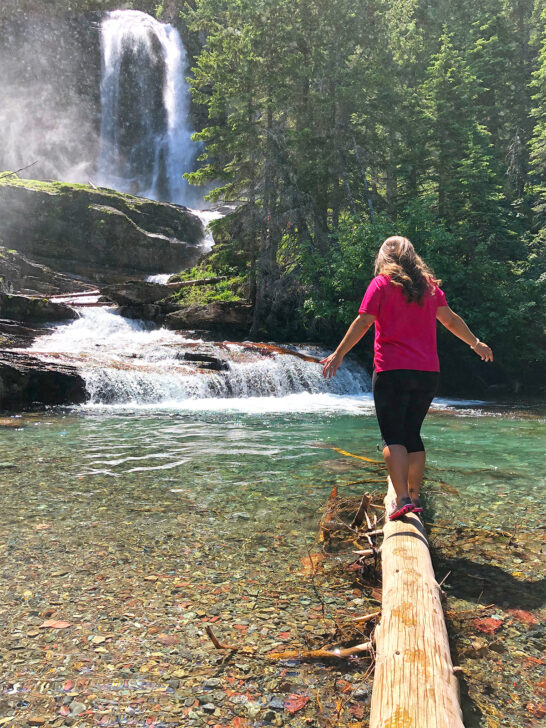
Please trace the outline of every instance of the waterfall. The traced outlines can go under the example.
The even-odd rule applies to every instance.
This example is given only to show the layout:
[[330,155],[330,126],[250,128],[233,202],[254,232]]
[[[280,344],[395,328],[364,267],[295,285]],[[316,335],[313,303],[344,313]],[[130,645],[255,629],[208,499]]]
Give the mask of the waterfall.
[[101,90],[101,127],[98,172],[98,184],[157,200],[163,200],[194,207],[202,206],[202,195],[181,176],[192,169],[200,145],[191,141],[189,86],[185,78],[187,67],[187,55],[178,31],[171,25],[161,23],[145,13],[134,10],[118,10],[107,13],[101,26],[102,72]]
[[[321,365],[288,353],[266,353],[248,343],[208,343],[187,339],[172,330],[157,329],[142,321],[127,319],[108,308],[89,308],[81,312],[81,317],[69,324],[59,324],[52,333],[36,339],[30,350],[41,358],[76,366],[86,383],[91,405],[108,405],[196,407],[219,408],[263,408],[267,399],[271,408],[279,409],[279,400],[284,399],[287,410],[304,408],[311,411],[332,405],[332,397],[363,395],[370,390],[370,378],[366,371],[355,362],[347,361],[334,379],[323,380]],[[198,359],[201,352],[224,363],[223,370],[208,370],[200,364],[186,358],[186,354]],[[327,352],[313,350],[306,352],[323,357]],[[300,398],[296,404],[292,399],[293,395]]]

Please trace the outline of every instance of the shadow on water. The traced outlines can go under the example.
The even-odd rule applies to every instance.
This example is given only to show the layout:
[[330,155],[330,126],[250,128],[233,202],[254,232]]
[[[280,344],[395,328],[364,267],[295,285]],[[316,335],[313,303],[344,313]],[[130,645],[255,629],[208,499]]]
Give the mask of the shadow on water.
[[449,580],[451,595],[457,598],[477,603],[486,604],[490,603],[499,605],[505,608],[514,608],[528,610],[537,610],[546,603],[546,578],[542,578],[535,581],[521,581],[499,567],[491,564],[475,562],[465,558],[447,558],[437,551],[433,550],[432,558],[436,569],[439,573],[451,572]]
[[[462,672],[458,672],[457,675],[459,690],[460,703],[463,715],[463,723],[466,728],[481,728],[483,725],[484,713],[472,698],[469,692],[469,688],[467,680]],[[462,660],[455,642],[454,636],[457,630],[451,619],[446,615],[444,615],[449,638],[449,644],[453,665],[459,665]]]
[[[473,557],[454,553],[450,550],[453,546],[453,533],[448,536],[445,543],[440,535],[442,527],[438,530],[429,528],[435,521],[435,510],[431,499],[425,496],[423,500],[425,508],[425,520],[428,526],[429,544],[434,570],[439,581],[449,574],[448,582],[442,587],[448,591],[450,599],[466,601],[469,607],[481,605],[492,604],[504,610],[511,609],[534,611],[546,605],[546,580],[541,573],[537,573],[537,579],[531,580],[518,579],[506,569],[514,566],[512,560],[515,555],[506,545],[504,549],[496,554],[496,560],[506,559],[506,568],[487,561],[487,552],[480,553],[478,546],[472,551]],[[487,713],[478,704],[471,693],[475,692],[472,685],[472,678],[467,678],[463,672],[457,674],[460,692],[460,700],[465,728],[482,728],[487,718]],[[460,665],[466,662],[464,631],[461,634],[461,622],[457,619],[456,612],[451,616],[449,609],[445,614],[453,665]],[[487,686],[484,682],[481,691],[487,693]],[[462,541],[466,538],[463,531],[459,537]],[[472,529],[472,536],[477,532]]]

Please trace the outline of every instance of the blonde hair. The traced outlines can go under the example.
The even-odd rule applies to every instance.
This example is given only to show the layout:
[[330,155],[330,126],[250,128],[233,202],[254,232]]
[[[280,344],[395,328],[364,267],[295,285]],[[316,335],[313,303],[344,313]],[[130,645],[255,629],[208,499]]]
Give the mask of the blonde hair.
[[404,295],[408,303],[415,302],[421,304],[426,293],[432,293],[436,284],[441,286],[441,280],[435,278],[433,271],[429,268],[417,253],[409,239],[402,236],[391,236],[384,241],[378,252],[375,263],[375,275],[388,275],[393,284],[402,287]]

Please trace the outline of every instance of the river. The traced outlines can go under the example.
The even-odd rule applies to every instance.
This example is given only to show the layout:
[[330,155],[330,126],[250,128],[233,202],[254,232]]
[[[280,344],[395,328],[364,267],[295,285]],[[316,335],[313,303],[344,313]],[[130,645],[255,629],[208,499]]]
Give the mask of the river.
[[[352,561],[351,545],[324,557],[316,536],[321,510],[334,484],[346,496],[383,490],[384,469],[337,452],[334,448],[378,460],[379,437],[370,392],[295,391],[275,396],[214,397],[188,396],[175,402],[95,401],[83,406],[22,415],[5,421],[0,447],[5,527],[0,547],[3,558],[3,627],[4,635],[3,696],[6,713],[20,720],[42,713],[80,725],[154,725],[159,726],[366,725],[371,683],[367,656],[340,664],[272,663],[263,658],[272,649],[332,644],[336,624],[375,608],[374,593],[358,584],[344,566]],[[540,712],[540,671],[544,581],[537,536],[543,524],[543,412],[538,405],[518,406],[437,400],[423,428],[429,455],[425,487],[426,515],[438,577],[446,576],[447,612],[455,663],[461,665],[466,726],[531,726]],[[208,625],[222,641],[259,651],[259,657],[215,651],[204,630]],[[43,627],[48,619],[67,627]],[[310,554],[318,568],[312,577]]]

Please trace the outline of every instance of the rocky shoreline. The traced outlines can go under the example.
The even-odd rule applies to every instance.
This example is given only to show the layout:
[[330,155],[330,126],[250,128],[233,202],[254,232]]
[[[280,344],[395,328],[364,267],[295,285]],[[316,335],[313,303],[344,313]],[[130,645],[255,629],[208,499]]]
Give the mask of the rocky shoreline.
[[[0,410],[16,410],[55,404],[72,404],[84,401],[86,397],[84,382],[75,367],[42,359],[37,353],[26,350],[37,337],[50,332],[52,324],[74,321],[84,306],[113,306],[122,316],[150,321],[173,330],[190,330],[209,340],[221,337],[238,340],[245,337],[250,326],[251,308],[250,303],[225,301],[198,306],[184,306],[173,295],[182,284],[164,285],[143,280],[145,275],[179,271],[194,265],[203,254],[203,225],[198,217],[182,206],[148,200],[90,186],[20,179],[12,173],[1,173],[0,178]],[[96,294],[98,285],[99,295],[90,300],[79,298],[84,294]],[[221,367],[221,363],[209,361],[203,368]]]

